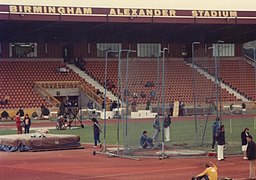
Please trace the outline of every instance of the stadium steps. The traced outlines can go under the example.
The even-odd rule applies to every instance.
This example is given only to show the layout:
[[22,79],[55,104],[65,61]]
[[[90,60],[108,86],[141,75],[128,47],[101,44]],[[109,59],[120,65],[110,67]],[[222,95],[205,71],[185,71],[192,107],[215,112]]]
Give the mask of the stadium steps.
[[[220,81],[220,85],[222,89],[226,89],[229,93],[234,95],[237,99],[240,99],[244,102],[250,102],[250,100],[246,98],[237,92],[235,91],[231,88],[225,84],[221,82]],[[215,77],[210,75],[210,74],[205,71],[199,67],[198,66],[194,65],[198,73],[199,73],[205,76],[206,78],[210,80],[215,84]],[[191,63],[187,63],[187,65],[188,65],[192,68],[193,68],[193,64]]]
[[[66,66],[73,70],[76,73],[81,77],[84,79],[93,86],[98,89],[102,92],[104,93],[105,90],[103,86],[102,86],[88,75],[83,71],[79,69],[79,68],[72,64],[67,64]],[[113,101],[118,99],[117,98],[117,97],[113,95],[110,91],[107,91],[106,94],[109,99]]]

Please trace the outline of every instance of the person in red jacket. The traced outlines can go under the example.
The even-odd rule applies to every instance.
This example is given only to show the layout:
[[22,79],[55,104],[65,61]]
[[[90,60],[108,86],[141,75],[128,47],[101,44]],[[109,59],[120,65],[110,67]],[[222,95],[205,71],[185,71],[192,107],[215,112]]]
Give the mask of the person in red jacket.
[[17,134],[22,134],[22,123],[20,115],[19,111],[18,113],[17,111],[15,119],[16,123],[17,130]]

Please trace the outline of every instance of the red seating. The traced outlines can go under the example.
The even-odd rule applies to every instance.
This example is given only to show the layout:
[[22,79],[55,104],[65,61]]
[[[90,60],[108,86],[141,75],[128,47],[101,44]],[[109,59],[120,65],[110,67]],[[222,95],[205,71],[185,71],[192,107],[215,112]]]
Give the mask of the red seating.
[[[21,105],[25,108],[30,108],[34,107],[39,108],[43,101],[45,104],[45,100],[38,94],[33,90],[33,86],[35,82],[40,81],[72,81],[74,80],[79,81],[79,77],[77,74],[70,70],[69,73],[60,73],[56,70],[64,64],[60,61],[41,61],[40,59],[36,59],[32,62],[31,59],[28,61],[12,61],[4,60],[0,61],[0,71],[3,75],[1,78],[0,88],[2,93],[6,96],[10,97],[7,105],[3,105],[3,108],[19,108]],[[67,86],[62,84],[61,87],[65,88]]]
[[[256,100],[256,92],[255,88],[256,84],[255,74],[255,70],[253,66],[247,62],[245,58],[241,57],[235,57],[237,58],[231,57],[233,58],[220,58],[219,61],[220,76],[224,83],[231,87],[232,88],[239,93],[243,95],[252,100]],[[209,73],[213,75],[215,74],[215,70],[214,59],[199,59],[197,62],[198,65],[204,69],[206,69]]]
[[[165,66],[165,101],[168,102],[174,100],[185,101],[183,102],[189,103],[193,102],[193,90],[192,73],[192,69],[190,66],[186,65],[184,61],[180,59],[176,60],[172,59],[166,59]],[[161,96],[161,86],[162,72],[160,72],[159,79],[159,86],[157,84],[157,61],[154,59],[132,59],[129,63],[129,81],[127,86],[130,92],[139,94],[143,91],[149,97],[150,90],[156,90],[160,85],[159,93],[160,98]],[[196,72],[195,77],[195,90],[196,98],[197,102],[205,102],[206,99],[215,95],[215,86],[213,82],[202,75]],[[95,79],[97,79],[103,84],[105,76],[104,75],[105,61],[97,60],[87,60],[85,67],[86,72],[90,75]],[[114,82],[115,86],[117,87],[118,78],[118,64],[117,60],[108,60],[108,75],[107,79],[109,79]],[[236,101],[235,96],[229,94],[227,91],[223,90],[221,95],[223,101]],[[155,82],[155,87],[151,88],[145,87],[145,84],[149,81]],[[126,65],[124,62],[121,69],[124,82],[125,80],[125,75]],[[139,98],[138,101],[140,103],[146,103],[147,100],[144,98]],[[118,92],[117,88],[111,88],[114,94]]]

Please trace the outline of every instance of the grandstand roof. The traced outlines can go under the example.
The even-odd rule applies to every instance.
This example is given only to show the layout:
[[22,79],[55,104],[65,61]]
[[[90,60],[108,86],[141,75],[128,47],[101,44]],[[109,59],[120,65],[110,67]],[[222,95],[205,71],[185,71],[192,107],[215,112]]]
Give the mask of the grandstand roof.
[[5,21],[0,24],[0,41],[22,42],[31,41],[46,42],[50,40],[75,42],[84,41],[93,43],[94,42],[178,42],[176,43],[185,42],[191,42],[195,41],[208,42],[210,43],[220,39],[230,43],[237,42],[246,42],[256,39],[256,32],[255,25],[219,25],[205,24],[201,25],[195,24],[159,24],[145,23],[141,24],[129,23],[92,23],[70,22],[52,22],[44,21],[46,22],[30,21]]
[[190,0],[170,0],[167,2],[164,0],[141,0],[137,1],[119,0],[96,0],[92,1],[88,0],[78,1],[59,1],[45,0],[47,1],[31,0],[22,1],[14,0],[0,0],[0,32],[2,35],[0,41],[29,41],[33,40],[40,41],[45,41],[54,39],[59,40],[77,41],[84,40],[88,42],[112,42],[130,42],[145,42],[149,41],[156,42],[190,42],[197,41],[212,42],[221,39],[227,42],[245,42],[256,39],[255,35],[256,17],[256,4],[255,0],[245,0],[234,3],[234,0]]

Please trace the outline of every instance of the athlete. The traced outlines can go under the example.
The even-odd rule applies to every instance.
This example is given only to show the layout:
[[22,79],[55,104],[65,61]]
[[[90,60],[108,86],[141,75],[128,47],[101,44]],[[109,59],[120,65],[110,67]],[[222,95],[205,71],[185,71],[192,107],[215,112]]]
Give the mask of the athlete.
[[196,176],[196,180],[203,180],[201,179],[208,180],[218,180],[218,176],[217,169],[218,169],[216,165],[211,162],[210,162],[206,164],[205,167],[206,169],[201,173]]

